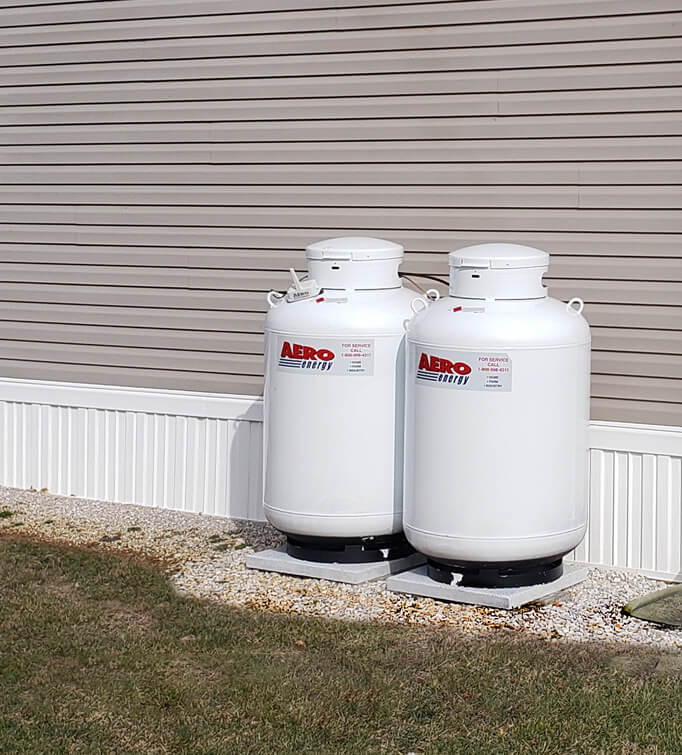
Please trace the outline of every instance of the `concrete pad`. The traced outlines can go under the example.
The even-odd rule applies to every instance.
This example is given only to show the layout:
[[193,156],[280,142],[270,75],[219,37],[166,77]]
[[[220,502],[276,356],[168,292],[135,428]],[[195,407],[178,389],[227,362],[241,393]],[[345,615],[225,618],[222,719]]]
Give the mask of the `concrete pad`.
[[504,609],[512,609],[547,597],[583,581],[587,577],[588,568],[569,563],[564,565],[564,574],[553,582],[523,587],[495,588],[465,587],[460,586],[454,581],[449,585],[432,580],[428,575],[426,566],[421,566],[388,578],[387,583],[388,589],[394,592],[421,596],[440,600],[485,606]]
[[335,562],[331,563],[324,563],[300,559],[290,556],[283,547],[278,549],[271,549],[248,555],[246,561],[246,567],[250,568],[297,576],[315,578],[352,584],[357,584],[388,576],[424,563],[425,559],[421,554],[415,553],[405,557],[379,562],[348,564]]

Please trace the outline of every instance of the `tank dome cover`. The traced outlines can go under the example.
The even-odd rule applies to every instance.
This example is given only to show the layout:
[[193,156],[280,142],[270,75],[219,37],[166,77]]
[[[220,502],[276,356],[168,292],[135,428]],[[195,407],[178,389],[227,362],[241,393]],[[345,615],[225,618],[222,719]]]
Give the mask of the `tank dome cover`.
[[458,267],[499,269],[510,268],[547,268],[549,263],[549,253],[538,249],[521,245],[501,243],[491,243],[466,247],[449,253],[449,267]]
[[307,259],[322,260],[326,259],[364,261],[394,259],[402,259],[404,248],[399,244],[386,240],[369,237],[339,237],[316,242],[306,248]]

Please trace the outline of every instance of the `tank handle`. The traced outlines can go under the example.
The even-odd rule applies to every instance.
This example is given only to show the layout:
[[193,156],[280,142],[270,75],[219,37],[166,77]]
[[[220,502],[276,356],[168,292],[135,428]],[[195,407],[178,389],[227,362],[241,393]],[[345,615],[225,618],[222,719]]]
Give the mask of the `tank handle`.
[[267,303],[269,304],[270,308],[274,308],[280,302],[285,298],[285,294],[278,292],[273,290],[268,293],[266,297]]
[[578,314],[582,314],[584,307],[584,301],[579,297],[573,297],[567,304],[567,310],[572,311]]
[[430,303],[438,301],[440,298],[440,294],[437,289],[431,288],[426,291],[424,296],[419,296],[412,300],[411,305],[410,305],[413,312],[417,314],[427,308]]

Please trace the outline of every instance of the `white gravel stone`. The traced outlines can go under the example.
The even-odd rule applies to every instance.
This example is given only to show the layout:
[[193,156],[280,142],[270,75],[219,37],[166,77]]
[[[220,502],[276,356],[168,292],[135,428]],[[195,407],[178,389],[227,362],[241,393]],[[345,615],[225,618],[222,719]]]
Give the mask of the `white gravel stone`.
[[95,546],[103,550],[133,552],[159,559],[180,593],[233,606],[351,620],[369,620],[424,625],[446,625],[465,633],[512,632],[564,642],[598,642],[682,649],[682,630],[659,627],[622,614],[622,606],[634,598],[664,586],[662,582],[621,570],[591,568],[588,580],[545,601],[510,611],[447,603],[388,592],[384,580],[355,585],[287,576],[245,569],[245,558],[248,553],[283,544],[282,536],[266,524],[124,504],[117,504],[0,487],[0,534],[15,533],[63,543]]

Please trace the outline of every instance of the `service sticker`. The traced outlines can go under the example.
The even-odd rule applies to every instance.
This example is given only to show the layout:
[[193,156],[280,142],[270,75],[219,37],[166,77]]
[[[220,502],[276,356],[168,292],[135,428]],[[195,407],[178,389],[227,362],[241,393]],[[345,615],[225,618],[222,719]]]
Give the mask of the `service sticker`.
[[354,376],[372,376],[374,371],[374,339],[333,339],[306,337],[295,338],[281,335],[278,340],[278,369],[291,373]]
[[461,390],[510,392],[512,388],[512,360],[508,354],[496,352],[464,352],[447,349],[437,350],[418,348],[413,351],[413,357],[416,361],[416,380],[418,384]]

